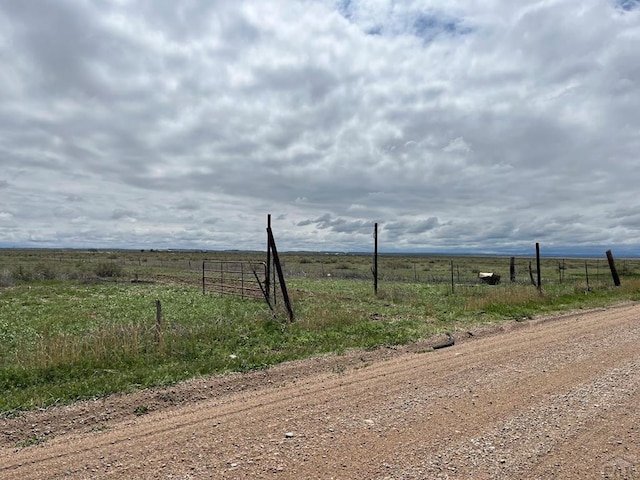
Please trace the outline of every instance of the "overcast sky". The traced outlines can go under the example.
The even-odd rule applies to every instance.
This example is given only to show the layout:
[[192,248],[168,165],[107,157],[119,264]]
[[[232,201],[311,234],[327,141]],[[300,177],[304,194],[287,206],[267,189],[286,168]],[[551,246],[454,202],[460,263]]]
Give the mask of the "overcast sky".
[[370,250],[374,222],[379,222],[381,250],[499,252],[565,247],[579,251],[590,246],[640,247],[640,8],[639,0],[414,0],[178,0],[0,0],[0,246],[264,249],[266,216],[270,212],[280,250]]

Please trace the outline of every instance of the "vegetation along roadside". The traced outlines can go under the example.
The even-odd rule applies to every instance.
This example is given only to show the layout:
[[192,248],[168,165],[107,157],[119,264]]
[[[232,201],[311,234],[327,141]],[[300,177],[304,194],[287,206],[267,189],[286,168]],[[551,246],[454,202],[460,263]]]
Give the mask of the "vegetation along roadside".
[[[443,332],[469,329],[476,325],[528,318],[543,314],[598,307],[640,299],[640,259],[629,259],[619,262],[622,285],[614,288],[602,259],[543,259],[541,292],[529,282],[528,259],[518,259],[518,279],[510,282],[508,257],[381,256],[379,268],[381,282],[376,296],[372,290],[370,257],[364,255],[282,254],[284,268],[297,319],[290,324],[277,308],[275,316],[264,302],[202,292],[199,282],[202,259],[247,257],[263,261],[263,254],[183,252],[103,252],[6,250],[0,253],[0,413],[6,416],[28,410],[157,385],[168,385],[193,377],[264,368],[284,361],[328,353],[340,353],[353,348],[366,349],[403,344]],[[477,280],[480,271],[498,272],[503,280],[497,285],[484,285]],[[163,311],[159,326],[156,306],[159,299]]]

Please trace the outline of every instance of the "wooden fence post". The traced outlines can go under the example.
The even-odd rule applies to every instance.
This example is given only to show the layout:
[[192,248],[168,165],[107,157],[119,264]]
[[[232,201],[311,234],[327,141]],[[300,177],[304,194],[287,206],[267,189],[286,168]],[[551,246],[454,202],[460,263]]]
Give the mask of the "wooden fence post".
[[450,261],[451,277],[451,283],[452,293],[455,293],[454,271],[454,267],[453,260]]
[[586,259],[584,264],[585,270],[586,284],[586,288],[587,286],[585,293],[589,293],[591,291],[590,289],[590,285],[588,271],[588,264]]
[[156,301],[156,315],[155,334],[155,338],[156,342],[161,349],[163,346],[163,341],[162,318],[162,309],[161,302],[158,298]]
[[531,282],[534,287],[537,287],[536,282],[533,276],[532,262],[530,260],[529,262],[529,272],[530,280]]
[[511,282],[515,282],[516,281],[515,264],[515,257],[511,257],[510,260],[510,280]]
[[620,286],[620,279],[618,275],[617,268],[616,270],[614,259],[611,250],[607,250],[606,253],[607,258],[613,279],[615,286]]

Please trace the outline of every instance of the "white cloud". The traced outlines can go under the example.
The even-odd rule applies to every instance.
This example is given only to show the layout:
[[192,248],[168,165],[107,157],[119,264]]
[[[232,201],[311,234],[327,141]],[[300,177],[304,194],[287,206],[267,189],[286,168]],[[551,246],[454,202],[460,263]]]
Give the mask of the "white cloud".
[[640,174],[635,158],[640,148],[640,70],[636,52],[640,39],[640,12],[635,1],[620,0],[528,2],[415,0],[410,2],[341,0],[233,2],[61,2],[10,2],[0,5],[0,92],[1,212],[12,212],[12,227],[0,231],[0,245],[263,248],[265,213],[274,213],[280,249],[340,250],[369,248],[373,222],[382,224],[381,240],[387,249],[488,250],[523,248],[540,239],[554,245],[634,244],[638,235],[635,216],[618,214],[622,205],[633,213],[640,205],[635,193]]

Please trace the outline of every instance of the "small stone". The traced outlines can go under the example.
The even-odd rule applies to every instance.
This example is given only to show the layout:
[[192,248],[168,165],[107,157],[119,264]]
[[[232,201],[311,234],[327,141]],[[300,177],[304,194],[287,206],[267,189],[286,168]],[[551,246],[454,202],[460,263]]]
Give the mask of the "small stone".
[[291,438],[295,437],[295,434],[292,432],[286,432],[285,434],[285,438]]

